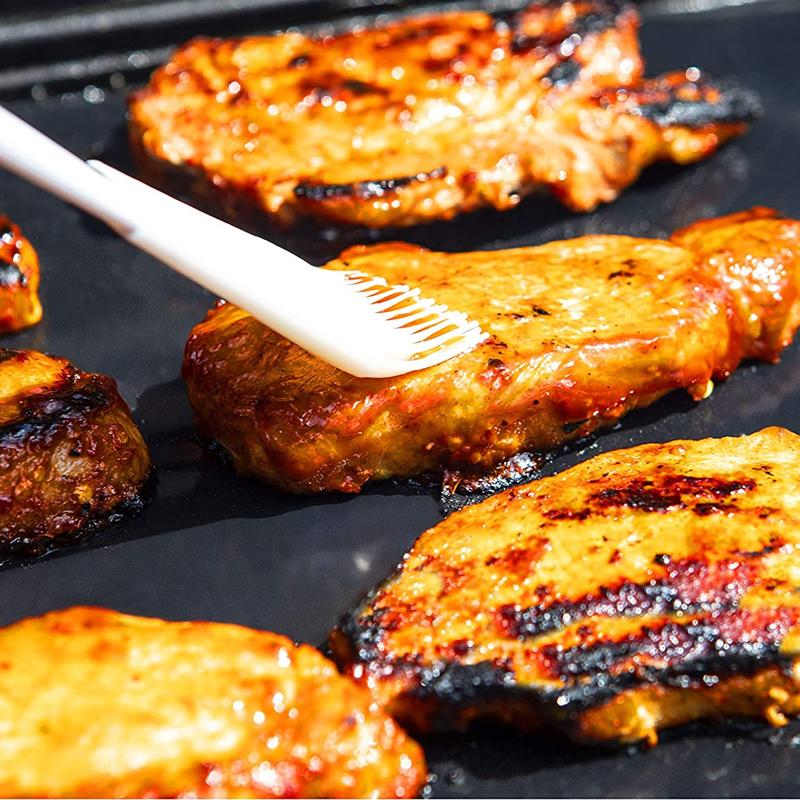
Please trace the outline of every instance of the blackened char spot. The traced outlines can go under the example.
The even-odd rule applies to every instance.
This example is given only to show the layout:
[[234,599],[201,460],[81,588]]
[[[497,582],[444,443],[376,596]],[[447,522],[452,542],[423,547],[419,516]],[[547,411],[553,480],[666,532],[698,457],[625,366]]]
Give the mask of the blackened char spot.
[[23,286],[27,286],[27,278],[15,263],[0,259],[0,287]]
[[514,685],[515,679],[512,669],[507,665],[498,661],[482,661],[475,664],[463,664],[455,662],[441,662],[420,669],[418,687],[414,694],[425,697],[434,697],[453,706],[464,706],[472,703],[477,699],[484,699],[495,696],[503,696],[506,690]]
[[542,47],[558,50],[561,44],[571,37],[581,39],[586,36],[602,32],[616,26],[621,16],[630,12],[633,7],[627,0],[597,0],[592,4],[590,12],[578,15],[566,28],[560,30],[557,38],[550,36],[531,36],[519,29],[521,17],[518,15],[512,18],[494,18],[501,24],[507,24],[512,28],[511,51],[515,54],[521,54]]
[[472,648],[472,642],[466,639],[461,639],[452,643],[451,648],[454,655],[459,658],[462,658],[470,652]]
[[543,316],[549,316],[550,312],[543,308],[537,305],[533,305],[532,310],[536,315]]
[[363,616],[356,611],[344,615],[337,624],[336,630],[342,634],[352,652],[352,658],[354,662],[368,663],[373,662],[379,658],[381,641],[386,630],[380,622],[387,611],[384,609],[379,609],[369,614]]
[[571,25],[571,33],[583,36],[588,34],[601,32],[616,25],[619,17],[634,10],[633,4],[627,0],[597,0],[594,5],[594,11],[578,16]]
[[303,182],[298,184],[294,190],[295,196],[299,198],[319,202],[338,198],[355,197],[362,200],[367,200],[380,197],[417,182],[421,183],[441,178],[447,175],[447,168],[443,166],[431,171],[411,176],[359,182],[346,184],[334,184]]
[[696,128],[711,124],[749,122],[763,116],[763,105],[758,93],[740,86],[730,81],[721,81],[714,84],[716,92],[708,92],[708,85],[701,86],[701,95],[696,99],[681,98],[676,91],[671,91],[664,99],[641,103],[637,109],[637,113],[662,127],[681,126]]
[[291,68],[296,68],[306,66],[310,63],[310,57],[307,55],[298,55],[288,62],[288,66]]
[[110,379],[100,375],[91,375],[83,385],[79,386],[70,385],[37,395],[31,395],[24,400],[22,409],[17,419],[0,427],[0,446],[18,446],[22,442],[34,442],[41,439],[46,445],[52,435],[56,435],[63,425],[78,421],[99,410],[110,407],[118,399]]
[[601,507],[624,507],[651,512],[664,511],[675,508],[685,508],[680,494],[643,486],[630,486],[625,488],[607,488],[591,496],[591,500]]
[[381,87],[372,85],[359,80],[354,80],[346,80],[343,84],[344,89],[353,94],[358,96],[377,93],[381,94],[385,94],[385,90]]
[[737,480],[725,480],[713,477],[700,477],[680,475],[660,476],[657,481],[638,478],[631,480],[627,485],[608,488],[591,495],[590,501],[601,508],[618,507],[626,507],[649,512],[664,512],[669,510],[686,508],[687,504],[684,499],[707,499],[711,500],[751,491],[755,488],[755,482],[749,479]]
[[581,66],[574,60],[568,59],[553,66],[544,77],[547,80],[555,87],[564,87],[574,82],[580,74]]

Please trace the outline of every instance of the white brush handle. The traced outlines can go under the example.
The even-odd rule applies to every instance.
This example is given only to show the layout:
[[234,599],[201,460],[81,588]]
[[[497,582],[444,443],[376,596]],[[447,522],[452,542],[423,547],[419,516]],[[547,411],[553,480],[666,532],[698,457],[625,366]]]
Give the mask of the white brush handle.
[[288,293],[294,300],[299,292],[307,292],[309,271],[319,271],[290,252],[192,208],[128,177],[112,180],[4,108],[0,107],[0,165],[107,223],[127,240],[217,295],[245,308],[250,308],[255,287],[270,279],[269,290],[281,316],[280,305]]
[[[330,364],[359,377],[392,377],[436,364],[476,344],[482,335],[475,324],[405,286],[389,286],[381,278],[368,278],[366,284],[340,270],[320,270],[280,247],[190,207],[138,181],[97,163],[95,169],[4,109],[0,108],[0,165],[106,222],[128,241],[204,287],[249,312],[257,320]],[[417,329],[402,316],[392,316],[401,303],[412,303]]]
[[118,202],[119,190],[92,170],[79,158],[4,108],[0,107],[0,165],[104,221],[123,235],[133,227],[133,221],[128,214],[124,204]]

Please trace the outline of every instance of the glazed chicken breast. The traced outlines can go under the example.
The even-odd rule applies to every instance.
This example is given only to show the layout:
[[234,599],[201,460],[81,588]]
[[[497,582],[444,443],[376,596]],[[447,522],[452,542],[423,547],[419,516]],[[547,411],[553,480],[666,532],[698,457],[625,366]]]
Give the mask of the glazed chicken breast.
[[33,325],[41,320],[42,310],[38,295],[39,277],[39,266],[37,254],[30,242],[21,234],[20,229],[5,216],[0,215],[0,333],[11,332]]
[[573,2],[535,3],[515,16],[493,16],[480,12],[461,12],[406,18],[381,27],[315,39],[298,33],[228,40],[195,40],[179,50],[130,101],[131,138],[142,169],[151,181],[187,190],[232,214],[289,223],[302,214],[337,223],[378,227],[415,224],[453,216],[486,205],[505,211],[534,189],[547,189],[572,209],[584,211],[614,199],[651,162],[662,159],[686,163],[706,157],[761,112],[757,96],[728,82],[716,83],[695,68],[645,81],[637,38],[638,16],[632,5],[616,0],[577,0]]
[[422,730],[450,730],[487,715],[526,728],[552,724],[575,739],[602,742],[657,742],[657,730],[698,719],[747,715],[781,726],[800,709],[800,597],[796,591],[800,529],[800,436],[782,429],[770,428],[748,437],[650,444],[600,455],[560,474],[513,489],[456,513],[422,535],[394,574],[342,620],[331,639],[334,652],[348,674],[370,688],[377,700],[401,721]]
[[440,365],[391,379],[356,378],[326,364],[230,304],[219,305],[192,332],[186,347],[183,371],[200,432],[218,441],[231,455],[237,469],[292,492],[358,491],[367,480],[448,470],[466,475],[487,475],[519,452],[545,452],[614,422],[633,408],[645,406],[674,389],[685,389],[699,401],[711,392],[714,380],[725,379],[744,357],[775,361],[800,324],[800,223],[763,208],[690,225],[665,241],[616,236],[593,236],[500,252],[438,253],[400,243],[350,249],[326,267],[383,276],[391,283],[407,284],[476,320],[489,338],[475,348]]
[[107,376],[82,372],[65,360],[33,351],[0,350],[0,559],[14,552],[36,554],[91,531],[140,503],[140,492],[151,471],[149,452],[124,400],[120,396],[113,380]]
[[99,608],[74,608],[23,621],[0,631],[0,796],[12,797],[413,797],[425,779],[423,753],[371,700],[367,692],[338,674],[334,665],[309,646],[296,646],[283,636],[224,624],[164,621],[130,616]]

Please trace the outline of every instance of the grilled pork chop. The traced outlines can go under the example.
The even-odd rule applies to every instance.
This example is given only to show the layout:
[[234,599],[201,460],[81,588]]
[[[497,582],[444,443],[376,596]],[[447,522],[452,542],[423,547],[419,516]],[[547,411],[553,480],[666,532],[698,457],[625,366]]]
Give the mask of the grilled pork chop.
[[5,217],[0,215],[0,333],[15,331],[39,322],[42,316],[42,308],[38,297],[39,273],[38,257],[32,245],[22,235],[18,227]]
[[103,375],[83,373],[65,360],[36,352],[0,349],[0,558],[12,551],[35,553],[48,549],[57,540],[91,530],[139,502],[139,493],[151,470],[148,450],[113,380]]
[[527,728],[552,723],[582,741],[657,742],[657,730],[701,718],[734,715],[763,716],[771,725],[785,725],[787,716],[800,710],[800,600],[796,589],[800,540],[800,436],[771,427],[749,437],[651,444],[600,455],[560,474],[506,492],[455,514],[422,535],[395,574],[340,623],[332,636],[333,649],[349,674],[370,687],[378,701],[400,720],[421,729],[458,727],[479,716],[493,716]]
[[508,251],[446,254],[398,243],[350,249],[327,268],[382,275],[391,283],[417,285],[424,294],[470,314],[491,337],[473,350],[434,367],[392,379],[359,379],[335,369],[270,330],[234,305],[222,304],[194,329],[185,348],[184,373],[200,430],[226,447],[239,470],[293,492],[356,491],[368,480],[440,470],[485,473],[521,451],[546,451],[614,422],[631,409],[647,405],[673,389],[686,388],[697,400],[709,395],[713,380],[727,377],[745,357],[775,360],[800,323],[800,223],[763,208],[691,225],[666,241],[614,236],[593,236]]
[[420,748],[371,702],[367,693],[336,673],[335,666],[309,646],[296,646],[282,636],[229,625],[193,622],[173,623],[124,615],[103,609],[75,608],[18,623],[0,631],[0,795],[10,797],[412,797],[426,777]]
[[234,213],[247,209],[285,223],[300,215],[369,226],[407,225],[445,218],[486,205],[507,210],[533,189],[546,188],[572,209],[584,211],[614,199],[648,165],[659,158],[686,163],[706,157],[761,111],[755,95],[727,83],[716,84],[695,69],[643,81],[637,37],[638,17],[632,5],[615,0],[579,0],[575,2],[537,3],[508,20],[477,12],[442,14],[401,20],[381,28],[315,39],[297,33],[232,40],[196,40],[181,48],[130,101],[132,142],[151,181],[169,183],[182,172],[189,189]]

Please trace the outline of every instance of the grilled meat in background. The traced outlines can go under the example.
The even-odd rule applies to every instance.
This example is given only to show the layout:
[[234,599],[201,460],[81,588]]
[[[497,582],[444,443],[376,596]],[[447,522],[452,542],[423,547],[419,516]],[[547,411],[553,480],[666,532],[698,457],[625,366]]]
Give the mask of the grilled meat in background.
[[14,552],[36,554],[93,529],[136,507],[151,468],[148,450],[113,380],[107,376],[82,372],[67,361],[32,351],[0,350],[0,558]]
[[327,268],[381,275],[391,283],[411,285],[477,321],[490,338],[471,351],[432,368],[391,379],[358,379],[327,365],[230,304],[220,304],[191,332],[182,368],[200,432],[217,440],[232,456],[237,469],[292,492],[357,491],[370,479],[411,476],[444,468],[485,475],[519,452],[549,450],[615,422],[631,409],[648,405],[673,389],[684,388],[698,401],[710,394],[713,380],[726,378],[745,357],[775,361],[800,324],[800,223],[762,208],[693,224],[666,241],[616,236],[593,236],[506,251],[448,254],[399,243],[349,249]]
[[3,735],[0,739],[0,795],[12,797],[415,797],[426,777],[421,749],[372,703],[367,693],[339,674],[333,664],[309,646],[296,646],[283,636],[230,625],[192,622],[175,623],[130,616],[99,608],[75,608],[20,622],[0,631],[3,667],[0,671],[0,704]]
[[33,325],[41,320],[42,310],[38,295],[39,277],[39,266],[37,254],[30,242],[21,235],[20,229],[7,218],[0,214],[0,333],[15,331]]
[[534,189],[545,187],[569,207],[582,212],[614,199],[649,164],[661,158],[686,163],[706,157],[761,111],[755,95],[726,82],[716,84],[695,68],[651,80],[644,79],[637,38],[638,16],[632,5],[616,0],[578,0],[533,6],[508,18],[470,11],[424,16],[334,37],[310,38],[298,33],[228,40],[198,39],[181,48],[130,101],[131,138],[143,170],[153,182],[173,184],[226,209],[229,215],[261,215],[287,224],[302,214],[339,223],[383,227],[446,219],[485,205],[508,210]]
[[600,455],[560,474],[516,488],[454,514],[421,536],[393,576],[371,593],[332,633],[332,649],[349,674],[369,687],[378,701],[401,721],[421,731],[461,728],[477,717],[495,717],[527,729],[553,724],[578,740],[656,743],[658,729],[708,717],[761,716],[773,725],[786,725],[786,716],[800,711],[800,607],[796,578],[800,537],[800,436],[771,427],[748,437],[650,444]]

